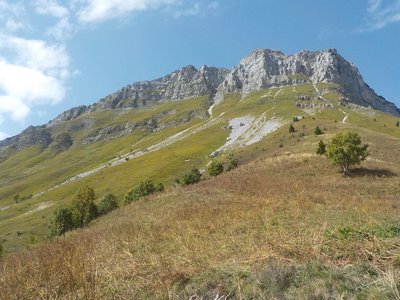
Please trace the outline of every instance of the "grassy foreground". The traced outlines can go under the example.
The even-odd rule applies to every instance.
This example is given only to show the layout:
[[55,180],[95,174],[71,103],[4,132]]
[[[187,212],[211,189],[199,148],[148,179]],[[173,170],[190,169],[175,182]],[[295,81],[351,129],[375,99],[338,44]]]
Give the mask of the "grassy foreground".
[[278,152],[274,155],[248,163],[231,172],[186,188],[178,188],[141,200],[107,215],[89,228],[71,233],[55,242],[41,245],[29,250],[8,255],[0,263],[0,299],[7,299],[272,299],[400,299],[400,258],[399,181],[397,175],[400,171],[398,163],[394,160],[384,162],[376,157],[369,160],[350,177],[344,177],[324,159],[309,153],[286,154]]

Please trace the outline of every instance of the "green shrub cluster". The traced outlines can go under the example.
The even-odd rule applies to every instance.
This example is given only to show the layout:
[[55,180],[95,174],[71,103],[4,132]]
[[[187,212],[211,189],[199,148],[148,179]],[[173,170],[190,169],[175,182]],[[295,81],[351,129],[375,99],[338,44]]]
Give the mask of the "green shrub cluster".
[[125,204],[128,204],[132,202],[137,200],[142,197],[147,196],[156,192],[160,192],[164,191],[164,186],[160,183],[156,185],[150,180],[145,180],[147,181],[141,182],[131,190],[125,195]]

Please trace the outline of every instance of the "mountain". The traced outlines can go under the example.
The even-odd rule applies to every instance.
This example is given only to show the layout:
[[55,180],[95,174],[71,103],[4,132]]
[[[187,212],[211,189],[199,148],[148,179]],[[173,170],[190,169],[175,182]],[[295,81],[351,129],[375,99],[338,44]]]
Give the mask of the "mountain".
[[[363,80],[361,75],[355,66],[347,61],[334,49],[330,49],[322,51],[302,51],[293,55],[287,55],[279,51],[267,49],[259,49],[252,52],[230,71],[223,68],[204,66],[197,70],[194,66],[190,65],[156,80],[137,82],[129,85],[89,106],[81,106],[73,108],[61,114],[44,126],[30,127],[17,136],[0,141],[0,149],[10,146],[18,150],[34,145],[49,146],[53,140],[51,133],[52,126],[74,119],[84,114],[113,109],[133,109],[151,104],[167,101],[174,101],[205,96],[209,97],[208,105],[222,102],[225,94],[236,93],[241,93],[243,96],[266,88],[309,83],[315,84],[320,83],[335,83],[343,96],[340,100],[344,106],[350,103],[366,107],[370,107],[400,117],[400,110],[392,103],[377,95]],[[317,91],[321,97],[325,91]]]
[[[346,96],[350,102],[363,106],[367,106],[398,116],[400,115],[400,111],[394,104],[387,101],[382,97],[377,95],[363,80],[361,75],[355,66],[347,61],[339,55],[336,49],[330,49],[323,51],[304,51],[291,55],[287,55],[281,52],[267,49],[257,49],[248,56],[241,60],[240,64],[231,71],[218,89],[219,95],[227,93],[235,93],[239,92],[245,94],[274,86],[283,86],[310,82],[314,84],[319,83],[333,83],[338,84],[342,94]],[[221,100],[224,97],[219,96]]]
[[[397,299],[400,282],[400,231],[398,193],[400,166],[400,133],[398,108],[378,96],[365,84],[356,68],[341,57],[335,50],[305,51],[291,56],[272,50],[256,50],[231,70],[204,66],[199,69],[189,66],[156,80],[131,84],[91,105],[73,108],[43,126],[30,126],[18,135],[0,142],[0,299],[131,299]],[[336,134],[345,131],[356,132],[369,147],[369,157],[345,176],[324,157],[315,153],[320,142],[329,143]],[[77,200],[78,191],[85,186],[93,188],[96,206],[102,210],[111,200],[120,207],[93,220],[86,227],[70,231],[54,240],[48,240],[49,227],[58,215],[74,219],[75,215],[64,210]],[[160,191],[128,204],[126,195],[133,196],[139,185],[141,194],[147,188]],[[193,168],[199,169],[202,181],[189,186],[181,186],[182,181],[193,177]],[[211,164],[219,167],[223,165],[225,171],[214,178],[207,171]]]

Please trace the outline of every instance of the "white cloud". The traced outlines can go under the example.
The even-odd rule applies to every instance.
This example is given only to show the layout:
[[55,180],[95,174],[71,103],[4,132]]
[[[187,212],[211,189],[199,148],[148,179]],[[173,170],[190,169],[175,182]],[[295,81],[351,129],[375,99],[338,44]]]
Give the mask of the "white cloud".
[[69,16],[69,10],[65,7],[61,6],[56,0],[36,0],[34,3],[36,10],[37,13],[43,15],[48,15],[52,16],[56,18],[64,18]]
[[39,105],[45,105],[59,103],[65,96],[65,81],[69,76],[69,58],[63,45],[51,44],[41,40],[30,40],[24,39],[10,35],[0,34],[0,49],[2,53],[6,53],[6,55],[0,56],[0,119],[10,119],[14,121],[23,121],[30,112],[32,107]]
[[362,32],[365,31],[369,31],[378,30],[395,23],[400,22],[400,0],[368,0],[367,15],[366,25],[358,31]]
[[9,32],[16,32],[16,31],[29,28],[29,26],[26,21],[26,12],[25,7],[22,3],[18,2],[10,3],[8,1],[0,0],[0,23],[2,26],[2,30],[5,30]]
[[125,16],[135,11],[142,11],[150,9],[156,9],[164,6],[178,3],[178,0],[86,0],[83,8],[78,12],[78,16],[79,20],[83,23],[93,23],[100,22],[118,17]]

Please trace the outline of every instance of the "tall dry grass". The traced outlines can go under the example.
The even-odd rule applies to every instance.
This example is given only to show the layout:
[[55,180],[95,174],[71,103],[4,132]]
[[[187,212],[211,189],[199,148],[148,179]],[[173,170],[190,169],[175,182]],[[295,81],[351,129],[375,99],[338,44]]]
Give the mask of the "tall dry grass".
[[[147,198],[120,209],[101,219],[89,228],[71,233],[65,238],[23,252],[8,255],[0,263],[0,298],[6,299],[113,299],[178,298],[195,293],[187,284],[203,286],[203,298],[213,298],[217,295],[239,298],[245,292],[238,274],[255,272],[266,263],[273,261],[285,267],[306,265],[317,262],[337,269],[368,262],[383,273],[378,279],[386,286],[390,286],[394,296],[398,290],[398,265],[400,258],[400,230],[399,216],[400,190],[398,175],[400,170],[392,163],[389,170],[380,162],[371,160],[351,177],[344,177],[321,158],[305,154],[298,154],[258,160],[231,172],[186,188],[176,188],[154,197]],[[227,292],[217,285],[206,285],[207,279],[220,272],[234,277],[235,291]]]

